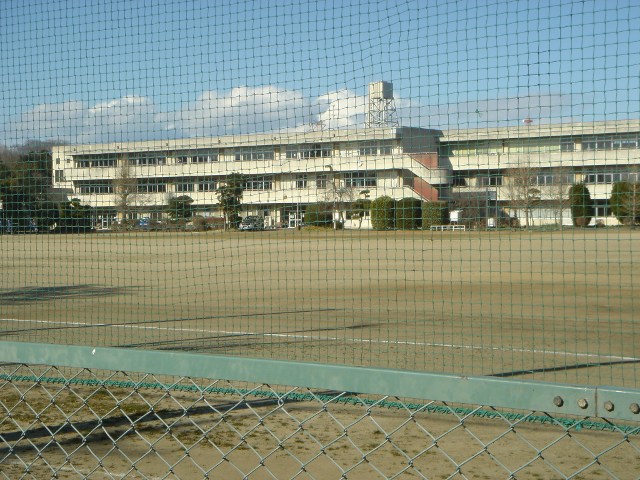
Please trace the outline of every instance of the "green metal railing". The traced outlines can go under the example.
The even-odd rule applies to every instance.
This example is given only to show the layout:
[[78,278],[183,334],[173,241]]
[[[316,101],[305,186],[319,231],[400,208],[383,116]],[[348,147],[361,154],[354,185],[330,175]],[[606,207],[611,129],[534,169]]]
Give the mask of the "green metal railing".
[[[0,471],[4,478],[53,476],[159,478],[220,478],[298,478],[396,478],[409,474],[423,479],[456,476],[501,478],[588,478],[602,474],[607,478],[635,478],[640,472],[640,416],[639,391],[486,378],[462,377],[412,372],[177,353],[167,356],[158,352],[2,343],[3,357],[16,363],[3,363],[0,375],[0,405],[4,416],[0,423]],[[194,376],[180,375],[185,368],[198,374]]]

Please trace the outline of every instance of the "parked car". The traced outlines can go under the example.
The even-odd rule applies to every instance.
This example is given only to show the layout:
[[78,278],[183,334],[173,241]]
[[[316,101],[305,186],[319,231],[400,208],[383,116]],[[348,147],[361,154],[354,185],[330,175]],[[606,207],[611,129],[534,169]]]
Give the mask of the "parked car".
[[259,216],[246,216],[240,223],[238,229],[242,231],[255,231],[264,230],[264,219]]

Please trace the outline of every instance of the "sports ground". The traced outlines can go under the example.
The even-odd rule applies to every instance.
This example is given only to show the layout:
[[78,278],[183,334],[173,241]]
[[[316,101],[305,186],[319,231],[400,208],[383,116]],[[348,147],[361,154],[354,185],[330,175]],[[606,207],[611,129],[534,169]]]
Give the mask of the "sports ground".
[[302,230],[253,232],[136,232],[77,235],[0,235],[2,251],[0,289],[0,338],[7,340],[173,350],[445,372],[469,375],[487,375],[589,384],[608,384],[637,388],[640,334],[633,317],[639,302],[634,286],[640,248],[640,232],[624,229],[572,230],[548,232],[506,231],[480,232],[394,232]]

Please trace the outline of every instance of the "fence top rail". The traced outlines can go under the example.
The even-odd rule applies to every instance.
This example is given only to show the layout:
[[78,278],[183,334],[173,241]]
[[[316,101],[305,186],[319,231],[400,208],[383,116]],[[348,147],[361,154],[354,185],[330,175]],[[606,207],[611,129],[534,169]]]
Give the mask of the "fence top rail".
[[235,357],[179,352],[164,352],[129,349],[15,342],[0,342],[0,361],[10,363],[39,364],[119,371],[134,371],[159,375],[172,375],[326,389],[358,393],[387,395],[408,398],[494,406],[562,414],[599,417],[623,420],[640,421],[640,390],[550,383],[486,377],[474,377],[410,371]]

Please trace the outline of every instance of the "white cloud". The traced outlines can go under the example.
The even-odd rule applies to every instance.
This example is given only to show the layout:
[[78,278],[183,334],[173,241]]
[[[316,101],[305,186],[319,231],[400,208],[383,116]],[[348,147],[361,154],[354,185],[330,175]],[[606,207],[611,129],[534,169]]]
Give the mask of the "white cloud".
[[[226,92],[206,91],[183,109],[162,112],[151,98],[140,96],[126,96],[97,103],[93,105],[78,101],[39,105],[7,123],[0,132],[0,143],[15,145],[30,139],[71,143],[96,143],[239,134],[280,131],[306,131],[319,123],[326,129],[354,128],[364,126],[367,104],[367,97],[346,89],[327,93],[315,98],[305,98],[301,91],[284,89],[268,85],[259,87],[238,87]],[[397,116],[401,125],[441,129],[482,127],[514,124],[529,116],[538,124],[571,120],[571,96],[547,94],[464,102],[432,106],[422,104],[415,100],[396,98]]]
[[276,131],[295,127],[308,121],[309,115],[307,108],[308,103],[299,91],[280,89],[274,86],[265,86],[261,87],[236,87],[223,96],[214,91],[203,92],[197,100],[180,111],[163,114],[166,123],[172,127],[179,136],[207,136]]
[[156,138],[160,132],[159,125],[156,121],[156,108],[146,97],[122,97],[122,98],[96,104],[92,106],[80,101],[71,101],[53,104],[42,104],[28,111],[4,127],[4,136],[13,144],[21,143],[28,139],[48,140],[72,143],[88,143],[133,140],[147,138]]
[[366,100],[366,96],[360,96],[349,90],[345,89],[335,92],[329,93],[318,98],[317,103],[320,111],[318,118],[324,128],[330,129],[351,128],[364,125],[367,105]]

